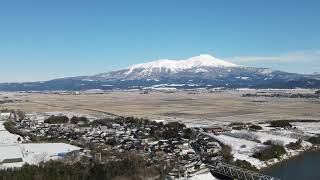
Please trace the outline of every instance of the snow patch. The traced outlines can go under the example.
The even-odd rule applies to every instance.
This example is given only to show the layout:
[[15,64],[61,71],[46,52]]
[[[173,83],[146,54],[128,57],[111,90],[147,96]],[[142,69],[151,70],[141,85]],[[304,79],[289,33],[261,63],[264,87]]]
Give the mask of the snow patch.
[[247,80],[251,78],[249,77],[243,77],[239,76],[235,78],[238,78],[236,79]]
[[258,71],[262,74],[272,74],[273,72],[273,70],[271,69],[263,69]]
[[153,72],[154,70],[170,72],[175,73],[179,71],[195,68],[199,68],[198,71],[204,72],[207,70],[203,69],[199,69],[201,68],[199,67],[235,67],[238,65],[219,59],[214,57],[210,55],[200,55],[184,60],[169,60],[167,59],[159,60],[147,63],[137,64],[132,66],[128,68],[128,71],[124,74],[130,74],[136,69],[145,69],[140,73],[145,74],[149,74]]

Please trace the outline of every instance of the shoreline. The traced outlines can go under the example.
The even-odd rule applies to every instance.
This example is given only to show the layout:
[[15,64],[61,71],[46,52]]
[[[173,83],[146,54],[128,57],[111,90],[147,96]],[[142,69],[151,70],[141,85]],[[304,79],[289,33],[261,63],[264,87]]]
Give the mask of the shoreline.
[[258,170],[258,172],[264,173],[271,170],[284,165],[290,161],[299,158],[303,157],[305,154],[310,153],[320,153],[320,145],[312,145],[311,147],[305,150],[297,152],[297,154],[285,157],[284,158],[279,160],[279,162],[276,162],[272,164],[270,164],[265,167]]

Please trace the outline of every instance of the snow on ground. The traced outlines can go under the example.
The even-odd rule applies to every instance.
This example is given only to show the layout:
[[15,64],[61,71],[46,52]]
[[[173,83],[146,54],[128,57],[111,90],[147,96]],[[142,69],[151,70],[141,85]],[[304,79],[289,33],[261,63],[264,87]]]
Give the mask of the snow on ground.
[[182,177],[184,178],[180,178],[177,180],[219,180],[219,179],[213,176],[208,169],[203,169],[205,170],[200,170],[198,173],[191,177],[186,178]]
[[255,152],[258,149],[266,147],[265,145],[256,142],[238,138],[233,137],[225,135],[218,135],[216,136],[212,134],[206,133],[205,134],[210,136],[219,141],[231,147],[234,160],[244,160],[250,163],[258,168],[258,169],[266,166],[264,162],[252,157],[251,157]]
[[76,150],[80,150],[81,148],[71,145],[63,143],[42,143],[38,144],[32,143],[30,144],[21,144],[21,149],[24,157],[24,161],[27,163],[32,164],[37,164],[42,161],[46,161],[51,159],[55,159],[61,155],[63,155],[69,152],[75,151]]
[[202,174],[194,176],[188,179],[191,180],[219,180],[213,176],[212,175],[210,172],[206,174]]
[[255,152],[268,146],[262,144],[268,140],[280,142],[278,144],[284,146],[296,141],[297,143],[298,139],[291,136],[297,136],[298,133],[287,130],[258,131],[258,132],[243,130],[234,130],[230,133],[228,133],[221,135],[216,135],[209,133],[203,133],[213,138],[222,143],[231,147],[234,160],[244,160],[252,164],[258,169],[264,168],[270,165],[277,163],[281,161],[298,155],[313,146],[311,143],[304,141],[301,142],[302,148],[298,150],[293,150],[286,148],[287,154],[283,156],[280,160],[278,159],[272,159],[265,162],[258,159],[251,157]]
[[264,162],[261,161],[255,158],[251,157],[255,152],[257,150],[265,147],[265,145],[255,142],[247,140],[236,138],[225,135],[218,135],[220,136],[216,136],[216,139],[230,146],[232,150],[232,154],[233,154],[235,160],[245,160],[247,161],[258,168],[263,166]]
[[[302,125],[300,128],[300,124],[296,123],[290,123],[294,126],[292,127],[297,127],[297,129],[289,130],[284,129],[278,130],[273,127],[268,127],[271,125],[269,124],[258,124],[262,127],[263,127],[264,132],[274,135],[278,137],[283,136],[295,139],[299,139],[306,140],[311,137],[309,136],[315,135],[308,131],[311,129],[306,128],[304,129]],[[320,124],[320,123],[318,124],[314,124],[315,127],[313,127],[310,124],[309,128],[314,128],[319,130],[319,134],[320,132],[320,127],[318,128],[315,126],[319,126]],[[307,124],[307,127],[309,123],[304,123],[302,124]]]
[[264,124],[259,124],[259,126],[260,126],[264,129],[262,130],[269,131],[274,129],[274,127],[270,127],[270,124],[268,123],[262,123]]
[[[63,143],[44,143],[38,144],[32,143],[30,144],[10,144],[0,145],[0,169],[4,168],[13,167],[20,167],[25,163],[37,165],[41,162],[51,160],[57,159],[61,157],[65,154],[73,151],[80,150],[81,148],[71,145]],[[18,158],[22,158],[23,162],[11,163],[5,163],[1,164],[2,161],[6,159],[20,159]]]
[[20,148],[19,145],[15,144],[11,145],[5,144],[7,145],[0,145],[0,162],[1,162],[5,159],[11,159],[22,158],[23,156]]
[[291,123],[292,125],[305,132],[308,132],[310,134],[314,134],[312,135],[319,134],[320,134],[320,122],[294,122],[296,123]]
[[225,135],[219,135],[215,137],[221,142],[225,143],[227,145],[231,146],[232,150],[235,152],[243,154],[251,155],[255,152],[252,150],[265,147],[266,146],[260,143],[255,142],[243,139],[232,137]]
[[168,71],[176,73],[177,72],[188,69],[206,67],[236,67],[237,65],[211,56],[211,55],[204,54],[202,55],[197,56],[184,60],[169,60],[167,59],[154,61],[146,63],[138,64],[132,66],[127,69],[129,70],[125,73],[127,74],[131,74],[134,70],[138,69],[142,69],[143,71],[139,74],[148,74],[152,73],[153,70],[164,71]]
[[291,143],[292,142],[297,142],[297,139],[293,138],[290,138],[285,136],[281,136],[270,134],[266,132],[254,132],[255,135],[257,135],[259,141],[260,139],[261,143],[263,143],[270,140],[273,141],[277,141],[281,144],[279,145],[287,145]]
[[82,117],[86,117],[87,119],[92,121],[101,118],[108,117],[108,116],[102,113],[98,114],[93,114],[91,115],[78,113],[65,111],[66,112],[53,112],[35,113],[30,113],[26,114],[27,118],[29,118],[31,120],[39,122],[42,122],[46,119],[53,115],[56,116],[67,116],[68,118],[72,118],[73,116]]
[[21,167],[26,163],[22,162],[19,162],[15,163],[10,163],[0,164],[0,169],[16,168],[17,168]]
[[[37,144],[33,143],[27,144],[17,144],[17,140],[20,136],[13,134],[9,133],[5,128],[3,124],[6,121],[0,121],[0,169],[4,168],[13,167],[21,167],[24,163],[33,164],[37,164],[41,162],[41,161],[45,161],[58,158],[69,152],[82,149],[79,147],[63,143],[43,143]],[[20,159],[18,158],[23,158],[23,162],[9,163],[1,163],[5,160],[16,159]]]
[[294,129],[296,130],[280,130],[280,131],[278,130],[268,131],[269,134],[272,134],[278,136],[283,136],[291,138],[298,139],[306,140],[310,138],[310,137],[314,135],[307,132],[302,131],[298,129]]
[[17,143],[17,140],[20,136],[13,134],[9,133],[5,128],[3,124],[6,121],[0,121],[0,145],[3,144],[10,144]]
[[21,148],[16,144],[12,145],[4,144],[2,145],[1,143],[0,148],[0,169],[3,169],[17,167],[22,167],[24,163],[24,162],[7,163],[3,163],[3,165],[1,162],[6,159],[19,159],[19,158],[23,159],[23,154],[22,156]]

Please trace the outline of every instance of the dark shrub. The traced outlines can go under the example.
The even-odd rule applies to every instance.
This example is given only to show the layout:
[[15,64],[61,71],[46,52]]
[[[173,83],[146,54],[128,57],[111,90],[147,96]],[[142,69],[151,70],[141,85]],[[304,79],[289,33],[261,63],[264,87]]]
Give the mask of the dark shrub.
[[233,158],[232,152],[232,148],[230,146],[226,145],[222,145],[222,149],[221,154],[224,159],[227,163],[232,162]]
[[106,142],[107,145],[116,146],[117,144],[117,140],[114,138],[110,138],[112,139],[108,139]]
[[286,150],[281,146],[277,145],[272,145],[260,151],[256,152],[253,156],[253,157],[263,161],[266,161],[274,158],[278,158],[279,159],[282,155],[286,154]]
[[183,134],[183,138],[187,139],[191,139],[189,140],[194,139],[195,139],[197,134],[195,131],[189,128],[185,129]]
[[267,141],[262,144],[267,145],[272,145],[272,141],[270,140]]
[[257,130],[261,130],[264,129],[260,126],[256,125],[252,125],[251,124],[250,129]]
[[70,123],[75,124],[77,124],[81,122],[84,123],[88,123],[88,119],[85,117],[78,117],[74,116],[70,119]]
[[252,165],[248,162],[244,160],[236,160],[236,161],[232,163],[234,165],[241,168],[253,171],[258,171],[256,167]]
[[23,137],[27,136],[27,133],[25,133],[16,128],[16,124],[15,123],[11,121],[8,121],[3,124],[6,130],[13,134],[15,134],[19,135]]
[[162,133],[162,137],[166,139],[176,138],[178,136],[178,132],[174,129],[168,129],[166,130]]
[[292,126],[289,121],[283,120],[280,120],[276,121],[271,121],[270,123],[270,127],[276,127],[287,128],[291,128]]
[[233,126],[232,129],[235,130],[241,130],[246,128],[242,126],[241,126]]
[[313,144],[320,144],[320,136],[318,135],[319,136],[312,137],[308,139],[309,142]]
[[52,114],[52,116],[45,120],[44,122],[50,124],[62,124],[67,123],[69,122],[69,118],[65,116],[53,116]]
[[166,123],[165,127],[172,129],[178,130],[176,131],[182,130],[187,127],[185,126],[186,125],[178,122],[177,122],[171,122],[167,124]]
[[301,146],[302,140],[299,139],[297,142],[292,142],[286,146],[286,147],[290,149],[295,150],[301,149],[302,145]]

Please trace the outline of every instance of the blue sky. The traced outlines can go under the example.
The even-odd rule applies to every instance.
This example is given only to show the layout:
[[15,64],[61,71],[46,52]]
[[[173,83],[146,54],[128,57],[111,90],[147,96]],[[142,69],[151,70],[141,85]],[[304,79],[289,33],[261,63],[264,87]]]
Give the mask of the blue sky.
[[224,58],[236,63],[250,66],[269,67],[292,72],[311,73],[316,71],[320,72],[320,1],[316,0],[205,0],[102,0],[57,0],[53,1],[45,0],[1,0],[0,5],[0,82],[48,80],[59,77],[94,74],[122,68],[134,64],[159,59],[181,59],[202,54],[210,54],[219,58]]

